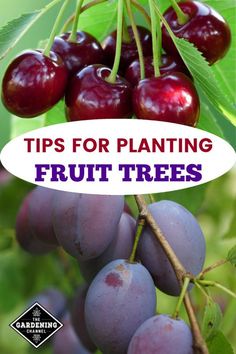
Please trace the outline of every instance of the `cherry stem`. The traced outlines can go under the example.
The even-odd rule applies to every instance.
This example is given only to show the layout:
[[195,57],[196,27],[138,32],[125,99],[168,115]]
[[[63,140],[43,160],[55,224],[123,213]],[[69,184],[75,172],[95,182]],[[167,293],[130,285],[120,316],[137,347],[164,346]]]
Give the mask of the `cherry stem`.
[[175,0],[170,0],[170,1],[175,12],[177,16],[177,20],[180,25],[183,25],[188,22],[189,18],[189,16],[182,11],[182,10],[178,4]]
[[141,235],[144,227],[145,225],[145,220],[144,216],[140,213],[137,227],[135,237],[134,243],[133,247],[132,252],[129,259],[130,262],[134,262],[135,258],[136,252],[140,238]]
[[181,305],[182,305],[184,297],[187,291],[189,283],[190,283],[190,278],[186,277],[184,279],[183,285],[182,287],[180,296],[179,296],[175,311],[172,317],[175,319],[179,317],[179,313]]
[[229,261],[225,259],[220,259],[222,260],[219,260],[213,264],[206,268],[200,273],[199,272],[198,278],[201,279],[203,278],[205,274],[225,264]]
[[140,78],[141,80],[145,78],[145,70],[143,53],[142,46],[138,31],[133,14],[131,6],[131,0],[126,0],[126,2],[127,10],[130,21],[132,28],[138,52],[139,61],[140,65]]
[[59,12],[53,27],[48,41],[46,46],[43,52],[44,55],[46,56],[50,56],[50,51],[54,41],[54,39],[57,33],[59,25],[61,21],[67,6],[69,4],[70,0],[65,0]]
[[180,56],[185,64],[189,69],[191,71],[189,67],[189,65],[186,61],[182,54],[179,50],[176,44],[176,41],[177,39],[175,35],[171,29],[168,23],[162,14],[160,10],[156,4],[157,3],[153,2],[154,7],[156,12],[160,19],[163,23],[169,34],[176,47],[177,51],[178,51]]
[[116,46],[115,57],[113,66],[112,70],[110,74],[105,80],[111,83],[115,83],[116,82],[116,78],[119,68],[121,52],[122,42],[123,23],[124,5],[124,0],[118,0],[118,5],[117,24],[117,29]]
[[125,15],[123,18],[123,27],[122,38],[122,42],[125,43],[129,43],[131,42],[131,38],[128,31],[127,24],[125,19]]
[[[183,285],[183,280],[185,277],[192,278],[190,274],[188,274],[182,264],[169,244],[157,223],[148,209],[144,197],[141,195],[136,195],[135,198],[139,210],[145,218],[147,224],[151,229],[154,235],[157,239],[166,255],[172,266],[178,280],[182,288]],[[209,354],[209,352],[203,337],[200,330],[190,297],[187,291],[184,296],[184,303],[187,314],[190,322],[194,340],[194,348],[196,353],[203,354]]]
[[[154,76],[156,77],[160,76],[159,63],[159,58],[157,38],[157,18],[154,7],[153,2],[153,0],[149,0],[149,4],[151,19],[151,23],[152,41],[153,61],[154,71]],[[160,22],[159,19],[158,17],[158,22]]]
[[84,0],[78,0],[76,10],[74,19],[71,33],[68,40],[70,42],[76,42],[77,38],[77,31],[79,18],[81,11],[82,5]]
[[236,298],[236,294],[226,287],[217,282],[213,281],[203,280],[198,280],[195,282],[197,282],[201,285],[205,286],[206,287],[211,286],[216,287],[222,290],[234,298]]
[[[158,15],[157,18],[157,49],[158,57],[159,69],[162,65],[162,35],[161,24],[161,20]],[[155,12],[155,7],[154,10]]]
[[[92,1],[84,5],[81,9],[80,14],[82,13],[88,9],[94,6],[102,3],[108,1],[106,0],[92,0]],[[60,32],[61,33],[63,33],[67,32],[70,25],[73,22],[75,17],[75,13],[73,13],[66,21],[63,26]]]

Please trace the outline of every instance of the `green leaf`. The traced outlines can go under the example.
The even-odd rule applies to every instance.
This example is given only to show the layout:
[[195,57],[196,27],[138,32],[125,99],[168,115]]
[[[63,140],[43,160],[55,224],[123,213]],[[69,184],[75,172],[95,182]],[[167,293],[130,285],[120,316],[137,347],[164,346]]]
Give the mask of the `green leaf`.
[[156,5],[156,9],[163,22],[179,53],[189,70],[193,77],[196,87],[202,91],[206,97],[210,104],[217,108],[232,124],[236,125],[236,110],[233,102],[226,95],[221,89],[217,80],[214,75],[212,70],[205,59],[199,51],[195,48],[193,44],[184,39],[175,36],[168,24],[160,12],[160,11]]
[[219,327],[220,323],[222,319],[222,313],[219,305],[213,301],[209,301],[206,306],[205,308],[202,326],[202,332],[205,339],[209,339],[215,334]]
[[207,342],[208,347],[209,351],[210,354],[234,354],[233,348],[224,335],[221,331],[217,331],[213,337],[208,341]]
[[215,117],[213,109],[207,104],[205,97],[204,97],[200,95],[201,103],[201,109],[199,123],[198,121],[197,128],[198,128],[216,135],[222,138],[224,138],[224,135]]
[[231,249],[228,253],[227,258],[227,260],[234,266],[236,266],[236,245],[232,248]]
[[192,43],[187,42],[186,40],[175,37],[174,40],[180,54],[182,58],[192,75],[194,79],[196,87],[202,91],[209,102],[221,112],[226,118],[230,120],[232,124],[236,125],[236,111],[234,107],[234,103],[229,101],[229,98],[225,94],[220,88],[218,82],[215,77],[211,69],[206,61],[203,57],[201,53],[194,47]]
[[230,48],[226,56],[221,60],[212,66],[212,69],[215,75],[218,80],[220,87],[225,94],[229,97],[232,102],[236,103],[236,83],[235,79],[236,75],[236,66],[235,62],[236,52],[236,48],[235,44],[236,38],[235,13],[235,0],[229,0],[223,1],[215,0],[205,1],[220,13],[227,21],[230,27],[232,39]]
[[113,1],[107,1],[90,8],[86,11],[81,14],[79,20],[79,27],[84,30],[95,36],[99,40],[103,40],[108,33],[115,28],[116,24],[117,12],[117,1],[111,0]]
[[30,13],[23,14],[19,17],[12,20],[0,29],[0,60],[4,58],[8,53],[19,41],[36,21],[44,14],[61,0],[54,0],[46,6],[40,10],[37,10]]
[[34,12],[21,15],[21,16],[9,22],[1,29],[0,34],[0,60],[10,51],[23,36],[24,35],[40,13],[40,11],[34,11]]

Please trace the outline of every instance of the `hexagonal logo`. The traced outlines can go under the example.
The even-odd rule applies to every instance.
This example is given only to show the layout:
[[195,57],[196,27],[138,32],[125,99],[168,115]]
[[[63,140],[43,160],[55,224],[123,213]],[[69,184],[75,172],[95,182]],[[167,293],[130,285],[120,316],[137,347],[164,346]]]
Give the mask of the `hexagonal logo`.
[[14,321],[9,325],[24,338],[32,345],[36,348],[40,346],[46,341],[61,328],[63,324],[47,311],[43,306],[36,302],[28,309],[22,314]]

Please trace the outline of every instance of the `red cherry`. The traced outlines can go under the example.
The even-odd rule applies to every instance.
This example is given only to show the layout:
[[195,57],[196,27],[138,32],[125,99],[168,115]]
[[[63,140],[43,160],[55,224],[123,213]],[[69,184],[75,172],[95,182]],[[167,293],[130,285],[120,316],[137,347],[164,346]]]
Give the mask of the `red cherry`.
[[187,76],[182,73],[174,72],[176,73],[167,74],[159,77],[155,77],[139,81],[141,82],[134,88],[133,95],[133,106],[134,112],[137,118],[152,120],[172,122],[191,126],[195,126],[198,120],[200,107],[198,94],[191,80]]
[[[128,67],[131,62],[138,58],[138,52],[132,28],[131,26],[128,26],[127,29],[130,36],[130,42],[123,42],[122,45],[120,63],[120,70],[123,71]],[[116,46],[116,36],[118,32],[114,31],[106,37],[102,44],[105,54],[105,59],[108,66],[112,66],[114,61]],[[144,27],[138,26],[138,30],[140,39],[142,46],[144,56],[148,56],[152,55],[152,39],[151,32]]]
[[87,33],[82,31],[78,31],[77,34],[76,42],[72,42],[68,41],[70,33],[65,33],[60,36],[55,38],[52,48],[53,51],[60,55],[64,62],[70,74],[73,74],[80,70],[85,66],[92,64],[99,64],[103,63],[103,57],[104,55],[103,50],[99,42],[91,35]]
[[114,83],[110,83],[105,79],[109,76],[111,69],[105,66],[94,64],[82,69],[71,81],[68,87],[65,98],[66,106],[66,115],[68,120],[71,121],[91,119],[102,118],[127,118],[132,116],[132,94],[131,85],[123,78],[117,75],[116,82]]
[[27,50],[17,57],[13,61],[9,66],[4,76],[2,84],[2,101],[6,108],[12,113],[21,117],[28,118],[37,116],[45,112],[55,105],[63,96],[67,82],[68,76],[67,70],[61,58],[55,52],[50,52],[50,58],[46,56],[39,51],[33,50]]
[[[165,54],[163,54],[161,58],[162,62],[160,68],[160,74],[163,75],[169,73],[176,72],[176,71],[185,73],[186,75],[190,75],[188,70],[184,63],[179,60],[177,60]],[[137,59],[131,63],[127,69],[125,74],[125,78],[134,86],[137,85],[140,80],[140,67],[139,60]],[[145,78],[153,77],[154,75],[153,57],[146,57],[145,59],[144,57],[145,73]]]
[[[165,18],[176,36],[180,38],[183,38],[194,44],[203,54],[211,66],[214,63],[225,56],[229,48],[231,40],[231,34],[229,26],[222,16],[210,7],[205,4],[195,1],[186,1],[178,3],[183,12],[189,16],[189,20],[183,25],[178,23],[176,14],[172,7],[168,8],[164,15]],[[163,26],[162,30],[163,40],[163,47],[167,53],[174,55],[178,55],[176,48],[165,27]]]

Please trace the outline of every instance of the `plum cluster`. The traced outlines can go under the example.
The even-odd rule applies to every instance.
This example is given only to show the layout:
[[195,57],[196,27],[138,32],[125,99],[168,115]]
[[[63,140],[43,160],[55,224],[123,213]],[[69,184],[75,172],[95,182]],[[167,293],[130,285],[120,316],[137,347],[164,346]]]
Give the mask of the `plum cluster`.
[[[104,40],[102,46],[92,35],[78,30],[76,39],[71,40],[70,33],[63,33],[55,38],[50,54],[46,56],[41,50],[28,50],[14,59],[8,68],[4,76],[2,86],[2,100],[6,108],[15,115],[26,118],[34,117],[44,113],[54,106],[59,100],[65,97],[65,113],[68,121],[103,118],[128,118],[134,115],[138,118],[172,122],[193,126],[197,124],[199,113],[199,98],[190,74],[182,60],[166,28],[162,26],[162,40],[164,52],[161,57],[160,64],[160,76],[154,78],[152,35],[148,29],[138,26],[138,31],[144,55],[145,79],[140,81],[140,64],[138,58],[138,52],[132,28],[128,25],[126,36],[123,40],[120,60],[119,75],[112,81],[110,77],[116,49],[116,31],[109,34]],[[181,25],[172,6],[165,11],[164,16],[173,32],[177,37],[185,39],[194,44],[202,53],[211,66],[228,52],[231,36],[229,27],[221,15],[205,4],[195,1],[182,1],[178,5],[187,17],[187,22]]]
[[[130,260],[135,238],[137,224],[123,196],[94,195],[71,193],[53,190],[38,186],[29,193],[23,201],[17,216],[16,227],[16,237],[23,249],[35,255],[49,252],[60,246],[70,255],[76,258],[81,272],[86,282],[85,286],[79,288],[75,296],[70,315],[66,314],[64,318],[66,324],[61,337],[69,336],[71,343],[77,343],[77,337],[87,351],[92,352],[98,347],[104,354],[147,353],[175,354],[177,346],[181,354],[193,353],[191,332],[187,324],[181,320],[172,318],[166,315],[156,315],[157,304],[156,287],[165,293],[174,296],[180,295],[180,287],[169,260],[149,227],[145,226],[139,242],[135,261]],[[182,206],[172,201],[164,200],[148,205],[149,210],[176,254],[188,273],[196,276],[202,269],[205,258],[205,240],[201,229],[194,216]],[[55,336],[55,354],[64,354],[63,345],[56,344],[62,340],[59,335]],[[52,303],[48,302],[47,306],[53,314]],[[172,342],[166,339],[171,333]],[[41,296],[42,306],[46,300]],[[60,303],[62,308],[63,302],[61,298]],[[188,291],[192,288],[190,284]]]
[[[64,295],[58,290],[54,288],[47,288],[29,301],[29,305],[38,302],[52,314],[63,323],[63,327],[52,337],[52,354],[87,354],[95,352],[96,348],[89,335],[85,323],[84,308],[85,310],[85,301],[87,293],[87,288],[83,286],[78,288],[70,306]],[[176,320],[166,315],[156,315],[147,319],[135,332],[126,351],[126,348],[123,353],[131,354],[158,353],[169,354],[173,353],[180,354],[192,354],[192,335],[189,327],[183,320]],[[120,328],[120,331],[125,331],[127,337],[130,337],[127,325],[125,322],[123,328]],[[109,348],[103,353],[121,353],[121,350],[115,349],[111,352]],[[121,335],[123,344],[128,341]],[[142,275],[147,276],[140,267]],[[109,337],[113,337],[111,328]],[[118,347],[122,346],[119,342]],[[116,346],[112,344],[113,349]]]

